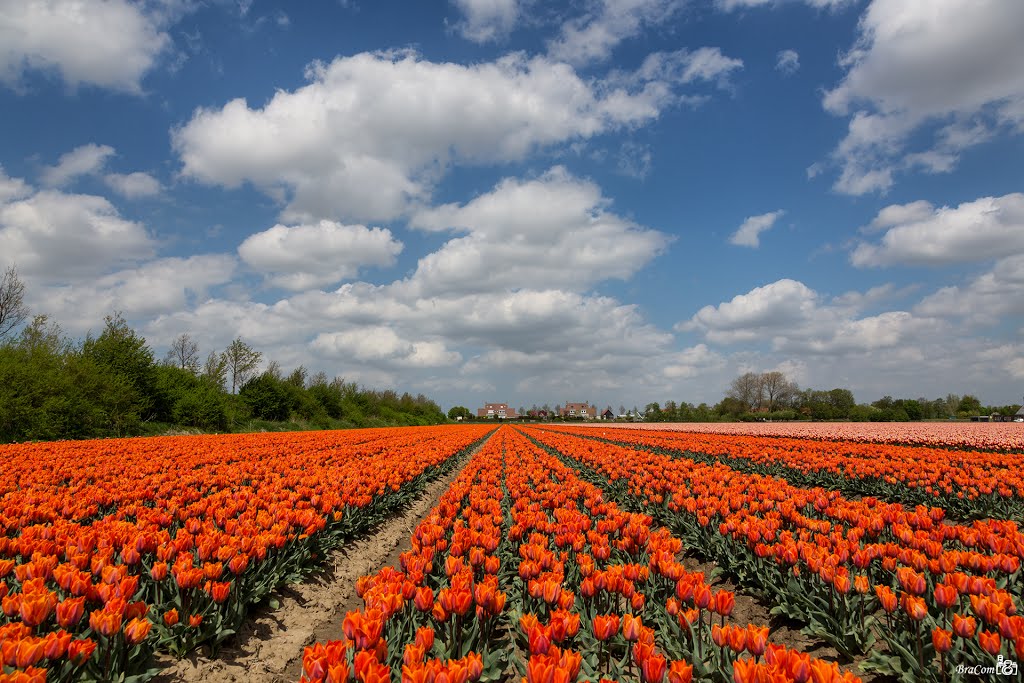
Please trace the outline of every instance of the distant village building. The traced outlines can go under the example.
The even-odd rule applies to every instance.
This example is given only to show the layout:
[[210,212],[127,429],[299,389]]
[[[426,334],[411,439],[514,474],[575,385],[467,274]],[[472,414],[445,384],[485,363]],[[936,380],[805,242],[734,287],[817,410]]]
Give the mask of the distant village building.
[[615,419],[615,415],[613,411],[609,408],[601,414],[602,419],[610,420]]
[[586,403],[573,403],[567,402],[564,406],[560,408],[559,415],[564,418],[575,418],[592,419],[597,417],[599,409]]
[[515,409],[509,407],[507,403],[486,403],[483,408],[477,408],[477,418],[494,419],[513,419],[517,417]]

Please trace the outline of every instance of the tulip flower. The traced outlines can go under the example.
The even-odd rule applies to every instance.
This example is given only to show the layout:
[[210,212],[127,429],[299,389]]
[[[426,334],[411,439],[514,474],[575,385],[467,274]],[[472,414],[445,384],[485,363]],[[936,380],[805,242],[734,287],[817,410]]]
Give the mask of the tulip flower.
[[994,656],[1000,652],[1002,645],[1000,633],[983,630],[978,635],[979,644],[980,644],[983,650]]
[[952,620],[953,631],[961,638],[972,638],[977,628],[975,618],[968,616],[963,616],[959,614],[954,614]]
[[68,649],[68,658],[75,667],[80,666],[90,659],[97,646],[96,642],[90,639],[81,639],[72,641]]
[[597,640],[602,641],[606,641],[617,633],[619,629],[619,616],[614,614],[609,615],[596,615],[592,621],[594,635]]
[[130,645],[135,645],[144,641],[150,632],[151,627],[151,623],[147,620],[139,618],[134,618],[126,624],[124,631],[126,640]]
[[936,652],[943,653],[948,652],[952,646],[952,632],[937,627],[932,630],[932,641]]
[[56,605],[56,610],[57,622],[63,628],[70,628],[78,624],[81,619],[84,615],[84,609],[85,597],[80,597],[76,598],[67,598]]
[[765,626],[761,627],[754,626],[753,624],[748,624],[746,631],[746,647],[748,651],[756,657],[760,657],[765,651],[769,631],[769,627]]
[[944,609],[950,608],[957,604],[959,600],[959,594],[957,590],[954,586],[946,584],[938,584],[934,590],[934,598],[936,605]]
[[676,660],[671,662],[668,668],[667,675],[668,683],[691,683],[692,679],[692,673],[693,669],[692,665],[682,660]]

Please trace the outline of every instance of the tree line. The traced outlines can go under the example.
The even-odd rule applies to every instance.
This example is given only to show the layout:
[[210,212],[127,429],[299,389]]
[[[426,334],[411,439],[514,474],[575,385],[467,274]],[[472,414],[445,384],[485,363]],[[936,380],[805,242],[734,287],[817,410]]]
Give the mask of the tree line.
[[439,406],[424,396],[365,388],[338,377],[330,379],[322,372],[311,375],[302,365],[286,373],[276,361],[269,361],[261,372],[263,355],[238,337],[224,349],[201,356],[199,346],[187,332],[174,339],[164,359],[157,360],[146,340],[130,327],[119,312],[106,317],[102,331],[74,341],[44,314],[30,319],[24,301],[24,287],[12,266],[0,279],[0,442],[130,436],[163,433],[179,427],[215,432],[293,429],[308,429],[437,424],[447,419]]
[[722,400],[712,407],[704,403],[697,406],[684,402],[667,401],[664,406],[655,403],[647,404],[644,413],[644,420],[671,422],[730,420],[798,420],[907,421],[946,419],[962,419],[995,413],[1011,415],[1021,408],[1019,404],[986,406],[974,395],[949,394],[942,398],[896,398],[887,396],[870,403],[857,403],[851,390],[842,387],[826,390],[802,389],[779,370],[761,373],[747,372],[734,379]]

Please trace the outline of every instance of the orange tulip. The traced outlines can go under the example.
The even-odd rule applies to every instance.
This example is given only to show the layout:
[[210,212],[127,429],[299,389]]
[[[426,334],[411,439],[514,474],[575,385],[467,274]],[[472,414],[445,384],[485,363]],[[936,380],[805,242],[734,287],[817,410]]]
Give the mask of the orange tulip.
[[975,619],[969,616],[965,617],[959,614],[954,614],[952,620],[953,631],[961,638],[969,638],[973,637],[977,627]]
[[607,640],[616,634],[619,628],[619,616],[614,614],[609,615],[596,615],[592,621],[594,635],[597,640],[602,641]]
[[122,620],[122,614],[117,612],[111,612],[104,609],[98,609],[90,612],[90,628],[104,636],[109,637],[120,631]]
[[887,586],[883,585],[875,585],[875,592],[879,600],[884,611],[891,613],[895,611],[898,605],[898,599],[894,592]]
[[138,644],[144,641],[150,632],[151,624],[147,619],[135,618],[127,623],[124,630],[126,640],[129,644],[134,645]]
[[979,642],[983,650],[994,656],[1000,652],[1002,645],[1000,633],[981,630],[978,635]]
[[68,658],[75,667],[80,666],[90,659],[97,646],[96,642],[90,639],[73,640],[68,649]]
[[713,611],[722,616],[730,616],[734,608],[735,602],[735,593],[727,591],[718,591],[714,597],[714,602]]
[[669,665],[667,675],[668,683],[691,683],[693,666],[682,660],[675,660]]
[[57,622],[63,628],[68,628],[72,627],[78,623],[84,615],[84,609],[85,597],[80,597],[76,598],[68,598],[57,604],[56,609]]
[[952,646],[952,632],[937,627],[932,630],[932,639],[935,650],[940,653],[948,652]]
[[769,626],[757,627],[752,624],[748,624],[746,631],[746,647],[748,651],[756,657],[760,657],[765,651],[769,630]]
[[945,584],[938,584],[934,590],[934,597],[936,605],[944,609],[952,608],[959,600],[959,594],[957,590],[954,586]]
[[15,652],[14,665],[22,669],[33,666],[42,660],[45,655],[45,640],[41,638],[29,638],[18,641]]
[[644,683],[660,683],[664,680],[667,664],[665,657],[659,654],[654,654],[641,661],[641,670]]

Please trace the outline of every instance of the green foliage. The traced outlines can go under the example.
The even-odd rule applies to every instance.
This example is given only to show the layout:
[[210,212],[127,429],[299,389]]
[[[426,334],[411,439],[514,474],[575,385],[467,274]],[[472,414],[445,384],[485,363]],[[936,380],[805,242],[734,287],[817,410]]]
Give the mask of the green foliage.
[[290,396],[283,383],[267,371],[243,385],[239,391],[239,395],[248,407],[254,418],[275,421],[284,421],[288,419],[291,413]]
[[473,415],[469,409],[463,406],[454,406],[448,411],[447,415],[450,420],[455,420],[461,417],[464,420],[472,419]]
[[221,388],[208,378],[197,376],[187,370],[171,366],[162,366],[157,369],[156,380],[159,405],[158,419],[181,426],[198,428],[205,431],[223,431],[227,429],[227,414],[225,397]]
[[248,381],[260,364],[262,353],[255,350],[237,337],[220,356],[225,368],[227,379],[231,389],[233,395]]
[[966,395],[961,398],[957,407],[957,415],[964,417],[976,416],[981,414],[981,404],[979,399],[972,395]]
[[132,330],[118,313],[107,318],[103,332],[76,345],[43,315],[23,328],[17,338],[0,341],[0,442],[88,438],[159,433],[160,428],[194,428],[202,431],[324,429],[445,423],[446,417],[437,404],[423,396],[368,389],[337,378],[329,383],[322,372],[310,379],[302,366],[287,374],[269,371],[243,384],[238,394],[227,392],[229,374],[237,382],[260,354],[236,340],[234,366],[228,353],[211,353],[200,375],[195,373],[195,364],[157,364],[145,339]]
[[123,436],[138,428],[140,420],[138,392],[126,375],[114,372],[65,338],[59,327],[49,322],[45,316],[39,316],[25,328],[17,339],[0,346],[0,441],[45,440],[102,436]]
[[117,435],[127,435],[135,432],[142,418],[150,418],[156,392],[156,366],[152,352],[145,340],[129,327],[120,312],[106,317],[104,330],[97,338],[88,335],[82,347],[82,355],[96,363],[110,379],[113,391],[109,396],[108,406],[111,425]]

